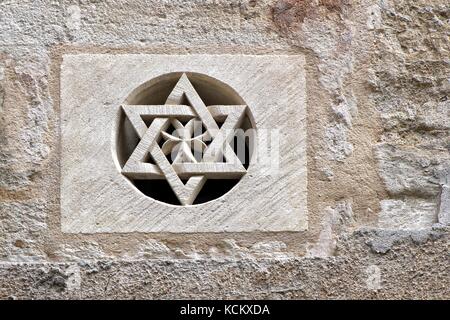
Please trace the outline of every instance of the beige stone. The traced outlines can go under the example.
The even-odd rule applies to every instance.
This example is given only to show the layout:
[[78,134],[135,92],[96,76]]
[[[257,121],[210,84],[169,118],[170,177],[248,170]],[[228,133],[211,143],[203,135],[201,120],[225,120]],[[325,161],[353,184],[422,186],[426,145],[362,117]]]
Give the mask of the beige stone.
[[[61,219],[63,232],[74,233],[123,232],[206,232],[299,231],[307,229],[306,177],[306,119],[304,57],[297,55],[142,55],[79,54],[64,56],[61,71]],[[200,117],[212,139],[201,162],[169,162],[161,148],[154,143],[155,138],[178,116],[190,116]],[[249,167],[245,170],[237,160],[228,161],[236,156],[226,142],[223,150],[224,162],[218,162],[218,154],[210,150],[220,150],[229,137],[219,133],[226,129],[235,129],[246,107],[257,134],[255,153],[251,158]],[[190,74],[204,75],[228,85],[223,91],[235,91],[246,104],[219,105],[208,106],[199,100],[200,96],[188,92]],[[165,177],[182,205],[163,203],[140,192],[128,177],[148,178],[151,188],[151,179]],[[127,103],[139,100],[149,86],[162,77],[169,77],[175,73],[178,80],[164,105],[136,105]],[[241,180],[228,192],[216,199],[200,204],[191,205],[206,179],[237,177]],[[128,160],[122,159],[117,140],[119,134],[122,109],[141,139]],[[210,84],[206,82],[200,90],[207,100],[216,95],[224,95],[228,92],[208,92]],[[149,151],[156,163],[151,165],[143,160]],[[146,115],[154,117],[148,128],[144,121]],[[216,124],[215,117],[225,120],[221,128]],[[183,104],[184,95],[188,98],[189,106]],[[185,184],[181,179],[183,174],[189,179]]]

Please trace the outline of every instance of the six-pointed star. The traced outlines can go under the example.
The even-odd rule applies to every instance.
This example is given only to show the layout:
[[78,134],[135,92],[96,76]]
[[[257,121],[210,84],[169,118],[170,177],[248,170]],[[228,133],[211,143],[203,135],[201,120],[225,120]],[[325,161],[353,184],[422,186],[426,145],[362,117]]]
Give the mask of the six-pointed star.
[[[193,203],[207,179],[228,179],[240,177],[245,174],[246,170],[231,147],[229,143],[234,136],[234,129],[238,128],[245,115],[247,105],[220,105],[206,106],[184,72],[168,97],[164,105],[121,105],[124,111],[141,140],[122,169],[122,173],[131,179],[166,179],[182,205],[189,205]],[[166,130],[174,119],[183,120],[193,118],[199,118],[212,140],[205,150],[200,162],[178,162],[170,163],[158,143],[161,133]],[[153,157],[155,164],[144,162],[148,153]],[[225,119],[220,129],[215,119]],[[148,128],[144,120],[152,120]],[[180,178],[187,179],[186,185]],[[187,100],[189,105],[181,104]]]

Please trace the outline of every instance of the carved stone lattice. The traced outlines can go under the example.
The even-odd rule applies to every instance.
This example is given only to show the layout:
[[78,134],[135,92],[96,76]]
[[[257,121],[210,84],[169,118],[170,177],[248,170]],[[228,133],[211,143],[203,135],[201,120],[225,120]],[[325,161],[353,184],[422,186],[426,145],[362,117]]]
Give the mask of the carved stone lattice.
[[[124,175],[133,180],[143,180],[166,179],[179,201],[182,205],[191,205],[208,179],[234,179],[242,177],[247,171],[229,144],[234,137],[235,129],[239,129],[247,109],[247,105],[216,105],[206,106],[186,75],[182,75],[168,97],[164,105],[121,105],[124,111],[140,140],[136,147],[121,170]],[[195,135],[195,122],[202,124],[205,130],[201,135]],[[165,131],[171,126],[175,129],[178,135],[171,134]],[[192,149],[196,154],[201,153],[201,158],[197,159],[193,154]],[[175,154],[174,160],[170,161],[168,154]],[[148,154],[153,159],[154,163],[147,162]],[[165,140],[164,144],[159,144],[160,140]],[[209,145],[203,141],[210,140]],[[188,120],[185,125],[181,122]],[[219,125],[218,120],[223,123]]]

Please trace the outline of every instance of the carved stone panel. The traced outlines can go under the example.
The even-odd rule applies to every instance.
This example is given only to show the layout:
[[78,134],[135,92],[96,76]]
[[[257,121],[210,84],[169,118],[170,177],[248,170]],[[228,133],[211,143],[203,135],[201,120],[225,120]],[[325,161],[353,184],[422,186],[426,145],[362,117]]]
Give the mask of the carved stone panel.
[[261,231],[299,231],[307,229],[306,120],[304,61],[303,56],[197,55],[124,55],[79,54],[64,56],[61,72],[61,197],[62,231],[72,233],[128,232],[238,232]]

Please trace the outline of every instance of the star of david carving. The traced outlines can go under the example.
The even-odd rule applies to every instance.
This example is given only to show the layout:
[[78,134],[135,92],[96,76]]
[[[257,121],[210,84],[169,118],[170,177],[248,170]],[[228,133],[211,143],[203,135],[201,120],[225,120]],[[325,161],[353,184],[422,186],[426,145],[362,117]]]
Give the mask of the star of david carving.
[[[185,206],[192,204],[208,179],[234,179],[242,177],[247,171],[230,145],[230,141],[234,138],[234,130],[239,128],[246,112],[247,105],[214,105],[206,106],[184,72],[168,97],[164,105],[122,105],[122,108],[140,139],[139,142],[122,169],[122,173],[130,179],[150,180],[155,179],[166,179],[181,204]],[[208,145],[202,142],[202,137],[192,136],[193,119],[201,122],[205,130],[204,135],[211,139]],[[202,154],[201,159],[195,159],[187,142],[193,142],[194,148],[201,148]],[[184,133],[180,136],[176,137],[166,132],[170,125]],[[178,148],[176,157],[171,163],[166,155],[172,151],[174,147]],[[154,160],[154,164],[146,161],[149,153]],[[162,138],[166,140],[162,147],[158,143]],[[220,127],[218,121],[224,121]],[[185,126],[181,121],[188,121]],[[182,103],[187,101],[187,105]],[[146,123],[151,123],[148,127]]]

